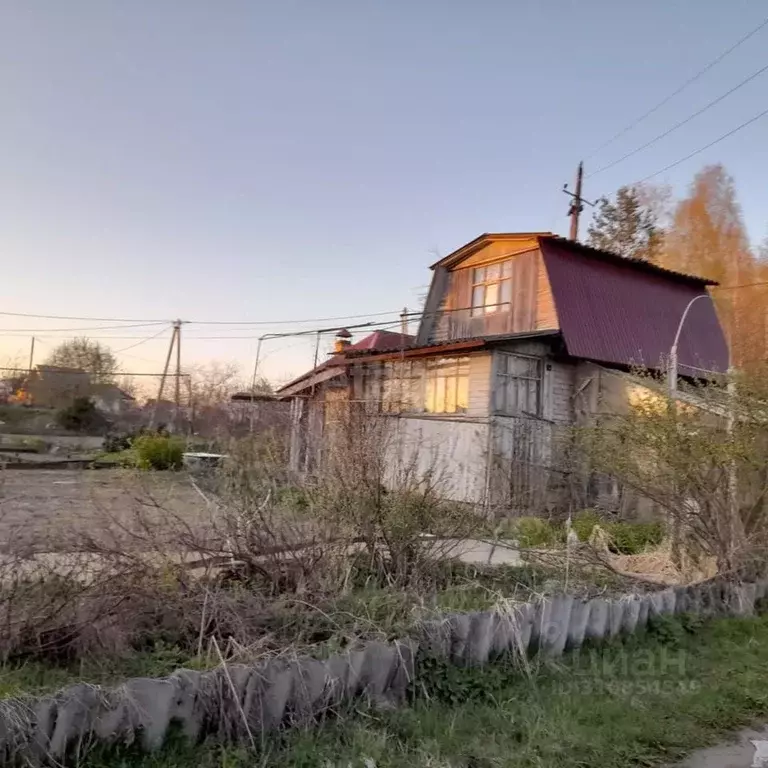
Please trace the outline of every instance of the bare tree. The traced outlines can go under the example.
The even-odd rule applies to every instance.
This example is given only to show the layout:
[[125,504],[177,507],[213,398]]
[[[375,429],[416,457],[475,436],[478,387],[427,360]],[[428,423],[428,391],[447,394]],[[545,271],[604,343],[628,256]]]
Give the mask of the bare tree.
[[212,361],[208,363],[196,365],[187,370],[190,376],[192,404],[197,408],[214,406],[228,402],[229,398],[237,391],[246,389],[240,366],[233,362]]
[[113,383],[118,372],[119,366],[117,359],[110,349],[96,341],[82,337],[66,341],[56,347],[45,361],[46,365],[76,369],[87,372],[92,383]]

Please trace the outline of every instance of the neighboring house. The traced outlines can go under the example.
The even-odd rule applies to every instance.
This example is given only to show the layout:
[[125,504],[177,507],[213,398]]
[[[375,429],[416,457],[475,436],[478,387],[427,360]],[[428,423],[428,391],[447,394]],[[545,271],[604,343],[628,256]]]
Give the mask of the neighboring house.
[[[536,511],[562,502],[571,478],[559,470],[557,434],[602,410],[622,407],[636,386],[624,373],[638,367],[662,371],[685,308],[694,297],[706,294],[713,282],[593,249],[548,233],[484,234],[432,265],[433,275],[421,324],[414,343],[389,350],[351,345],[327,362],[278,391],[278,396],[294,398],[294,413],[313,412],[302,422],[293,448],[308,469],[322,449],[322,404],[332,399],[363,401],[383,416],[394,417],[399,455],[391,460],[437,464],[444,470],[446,496],[499,509]],[[708,297],[692,304],[679,338],[679,374],[691,377],[728,370],[728,349],[712,302]]]
[[90,389],[90,396],[97,409],[105,413],[115,416],[120,416],[133,409],[136,405],[135,398],[114,384],[108,383],[98,383],[92,385]]
[[90,396],[91,382],[90,375],[81,369],[47,365],[38,365],[31,373],[23,385],[23,389],[30,403],[36,407],[51,408],[64,408],[70,406],[76,398]]
[[336,406],[349,400],[352,389],[352,379],[349,374],[351,366],[349,355],[375,353],[390,353],[412,347],[416,340],[414,336],[379,329],[354,344],[350,343],[351,334],[345,330],[340,330],[336,337],[334,355],[309,371],[286,384],[276,392],[276,397],[283,400],[290,400],[290,421],[291,425],[290,452],[291,467],[296,471],[306,471],[315,467],[319,464],[332,425],[337,415]]

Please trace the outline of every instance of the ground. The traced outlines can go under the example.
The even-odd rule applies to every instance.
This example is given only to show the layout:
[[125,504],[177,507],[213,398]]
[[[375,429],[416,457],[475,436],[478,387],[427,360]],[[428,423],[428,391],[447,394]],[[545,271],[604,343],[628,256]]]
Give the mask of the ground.
[[[629,766],[667,766],[678,763],[695,750],[727,738],[728,733],[768,717],[768,619],[723,619],[705,624],[666,621],[651,635],[629,639],[627,643],[565,657],[559,664],[543,664],[529,675],[518,666],[498,664],[479,670],[436,667],[424,677],[425,686],[416,688],[411,706],[394,712],[350,711],[318,728],[290,730],[282,739],[266,739],[257,756],[245,750],[208,745],[193,747],[178,744],[154,756],[140,756],[131,749],[119,755],[92,755],[87,764],[93,768],[178,768],[189,765],[236,768],[255,765],[289,768],[545,768],[625,768]],[[740,768],[751,764],[742,752],[741,762],[730,763],[715,759],[685,763],[693,768]]]
[[[768,758],[765,748],[768,744],[768,726],[758,730],[748,729],[739,732],[734,739],[718,746],[697,751],[682,763],[681,768],[754,768],[768,765],[768,761],[754,762],[761,755]],[[759,747],[759,752],[755,741],[764,742]]]
[[45,534],[49,538],[56,529],[67,532],[73,524],[91,525],[96,521],[103,520],[105,513],[117,520],[128,520],[139,510],[162,508],[171,513],[182,515],[188,520],[201,519],[205,514],[207,505],[183,473],[141,472],[130,470],[29,470],[7,469],[0,473],[0,543],[18,542],[20,536],[28,540]]

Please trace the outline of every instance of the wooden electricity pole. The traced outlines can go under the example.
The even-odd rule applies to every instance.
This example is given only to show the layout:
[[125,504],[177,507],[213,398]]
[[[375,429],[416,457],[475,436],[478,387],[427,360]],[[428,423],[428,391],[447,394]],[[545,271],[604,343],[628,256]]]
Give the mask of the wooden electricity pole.
[[174,347],[176,345],[177,354],[176,373],[176,391],[175,395],[176,409],[178,413],[180,394],[179,384],[181,375],[180,368],[180,337],[181,321],[178,320],[173,323],[173,329],[165,362],[159,385],[157,397],[148,425],[150,430],[155,426],[159,404],[162,399],[171,359]]
[[177,320],[175,324],[176,336],[176,365],[175,388],[175,407],[173,419],[173,425],[175,429],[179,416],[180,404],[181,406],[180,395],[181,367],[181,321]]
[[562,191],[571,196],[572,200],[568,212],[570,219],[570,229],[569,238],[574,241],[578,241],[579,223],[580,215],[584,209],[583,203],[593,207],[595,204],[587,200],[582,197],[583,174],[583,162],[580,162],[577,169],[575,193],[569,191],[566,183]]
[[180,406],[180,390],[181,368],[181,322],[177,320],[175,325],[176,335],[176,368],[175,391],[175,403],[177,412]]

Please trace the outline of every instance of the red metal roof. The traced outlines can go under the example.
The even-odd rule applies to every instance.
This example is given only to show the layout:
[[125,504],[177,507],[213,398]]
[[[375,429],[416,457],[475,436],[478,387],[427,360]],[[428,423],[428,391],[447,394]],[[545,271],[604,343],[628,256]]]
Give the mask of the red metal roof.
[[384,330],[378,330],[358,342],[347,347],[345,352],[356,351],[377,351],[381,352],[397,350],[411,346],[415,341],[415,337],[405,334]]
[[339,368],[339,373],[343,373],[343,369],[348,361],[345,355],[351,352],[387,352],[409,347],[415,342],[415,337],[385,330],[378,330],[354,344],[348,346],[343,354],[336,354],[321,363],[317,366],[279,388],[278,393],[293,387],[304,379],[308,379],[313,375],[330,368]]
[[[685,308],[691,299],[706,292],[709,281],[626,260],[564,240],[541,237],[540,245],[552,290],[561,330],[569,355],[613,364],[659,368],[668,355]],[[693,304],[683,326],[679,341],[678,354],[681,374],[694,375],[699,371],[726,371],[728,366],[728,348],[711,298]]]
[[716,281],[703,277],[675,271],[641,259],[625,257],[612,252],[594,248],[579,242],[557,235],[539,235],[539,243],[552,241],[573,252],[599,260],[630,266],[637,270],[659,274],[691,282],[700,285],[719,285]]

